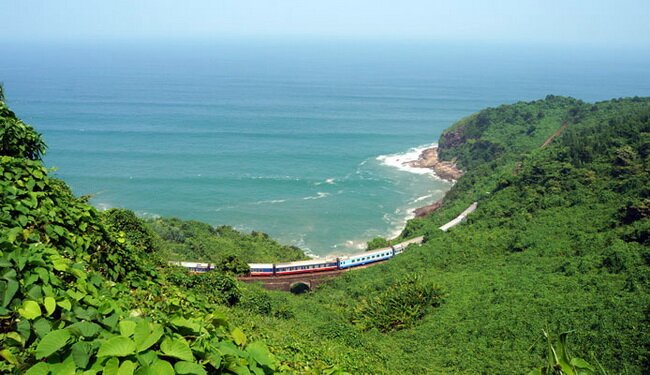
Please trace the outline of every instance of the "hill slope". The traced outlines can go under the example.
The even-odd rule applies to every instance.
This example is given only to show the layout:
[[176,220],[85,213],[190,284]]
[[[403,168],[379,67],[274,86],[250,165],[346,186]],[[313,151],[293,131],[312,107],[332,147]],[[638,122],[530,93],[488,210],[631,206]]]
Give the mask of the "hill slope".
[[[550,97],[543,100],[484,110],[457,123],[440,139],[441,157],[454,159],[468,171],[449,192],[442,207],[430,217],[410,221],[402,236],[426,235],[427,242],[388,262],[369,269],[349,273],[308,296],[289,300],[296,317],[290,321],[248,316],[239,322],[257,328],[271,346],[300,349],[296,358],[328,358],[355,373],[411,374],[415,373],[520,374],[542,365],[546,350],[542,329],[557,337],[558,333],[571,330],[570,347],[592,363],[599,362],[612,373],[639,374],[649,367],[647,347],[650,343],[647,313],[650,302],[648,290],[650,252],[648,246],[650,203],[650,98],[621,99],[591,104],[568,98]],[[424,306],[426,313],[414,319],[407,313],[424,307],[403,297],[424,287],[444,292],[443,302]],[[463,224],[444,234],[436,228],[465,209],[473,201],[479,201],[478,210]],[[367,315],[368,305],[393,321],[395,329],[385,329],[382,320]],[[420,280],[404,290],[395,286],[414,278]],[[544,142],[564,126],[564,130],[543,147]]]

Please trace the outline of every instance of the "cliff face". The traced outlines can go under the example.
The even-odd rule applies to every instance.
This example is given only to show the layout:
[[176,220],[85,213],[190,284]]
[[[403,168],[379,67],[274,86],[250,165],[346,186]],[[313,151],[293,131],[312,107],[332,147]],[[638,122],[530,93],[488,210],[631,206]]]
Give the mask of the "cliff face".
[[449,130],[442,134],[439,141],[439,152],[443,154],[450,149],[458,146],[465,142],[465,138],[464,134],[465,126],[460,126]]

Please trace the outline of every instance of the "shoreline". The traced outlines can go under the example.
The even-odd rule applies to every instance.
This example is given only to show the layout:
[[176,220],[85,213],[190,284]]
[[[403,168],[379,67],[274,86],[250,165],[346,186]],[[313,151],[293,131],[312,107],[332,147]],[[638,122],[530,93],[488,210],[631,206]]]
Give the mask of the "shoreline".
[[[438,157],[438,146],[433,146],[422,151],[417,160],[408,161],[404,163],[413,168],[424,168],[433,170],[436,176],[442,179],[455,183],[455,181],[463,175],[463,171],[456,166],[455,160],[449,161],[441,161]],[[419,218],[428,216],[434,212],[442,206],[446,193],[441,199],[430,204],[413,210],[414,218]]]
[[443,161],[438,159],[438,146],[433,146],[422,151],[417,160],[408,161],[403,163],[404,164],[414,168],[427,168],[433,170],[438,177],[444,180],[454,182],[463,175],[463,171],[456,166],[455,160],[449,161]]

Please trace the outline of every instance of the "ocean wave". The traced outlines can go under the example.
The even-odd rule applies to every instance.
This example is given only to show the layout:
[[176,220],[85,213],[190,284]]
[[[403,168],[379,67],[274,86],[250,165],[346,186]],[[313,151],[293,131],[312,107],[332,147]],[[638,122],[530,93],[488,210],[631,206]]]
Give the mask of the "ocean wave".
[[414,200],[410,202],[412,203],[417,203],[430,198],[433,197],[433,194],[429,194],[417,198]]
[[315,200],[325,198],[331,195],[330,193],[322,192],[318,192],[316,196],[308,196],[301,199],[306,200]]
[[433,147],[437,147],[437,142],[432,144],[424,145],[412,148],[405,152],[378,156],[376,158],[381,164],[390,167],[406,172],[423,175],[426,174],[435,176],[434,171],[428,168],[419,168],[408,165],[409,162],[418,160],[423,151]]
[[283,203],[287,201],[287,199],[274,199],[270,200],[265,200],[257,201],[250,204],[254,205],[271,204],[274,204]]
[[324,181],[321,181],[314,183],[315,186],[319,186],[325,184],[331,185],[335,185],[336,183],[336,179],[334,178],[328,178]]

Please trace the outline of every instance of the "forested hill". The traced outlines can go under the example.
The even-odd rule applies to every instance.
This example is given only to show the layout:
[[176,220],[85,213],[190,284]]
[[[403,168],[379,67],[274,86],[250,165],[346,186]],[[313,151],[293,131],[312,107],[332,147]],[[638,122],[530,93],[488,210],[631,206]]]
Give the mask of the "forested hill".
[[[548,332],[552,345],[561,353],[561,333],[568,332],[569,355],[581,356],[594,370],[580,373],[601,374],[599,364],[610,374],[641,374],[649,368],[650,327],[648,323],[650,263],[650,98],[618,99],[592,104],[569,98],[550,96],[542,100],[487,109],[459,121],[440,138],[440,155],[447,160],[455,159],[466,172],[447,195],[442,206],[429,217],[409,221],[403,237],[424,234],[427,242],[381,265],[344,275],[305,298],[288,300],[296,317],[288,321],[245,315],[271,346],[301,347],[301,357],[329,359],[356,374],[524,374],[547,363],[549,345],[542,332]],[[473,201],[479,201],[478,208],[464,223],[445,233],[436,228],[461,212]],[[552,365],[545,374],[555,373]]]
[[[647,316],[650,303],[650,98],[619,99],[592,104],[569,98],[550,96],[542,100],[487,109],[459,121],[440,137],[440,158],[455,161],[466,171],[446,196],[441,208],[428,217],[411,220],[401,236],[425,235],[426,242],[380,265],[347,273],[307,295],[293,296],[238,283],[231,273],[240,269],[229,255],[245,246],[253,251],[240,256],[301,256],[259,234],[241,235],[228,229],[169,219],[145,222],[126,210],[95,211],[84,199],[75,197],[63,181],[52,178],[40,159],[46,147],[38,133],[22,122],[0,101],[0,373],[57,374],[175,374],[231,373],[236,374],[302,373],[309,374],[412,374],[521,374],[548,364],[549,345],[541,332],[547,332],[567,375],[572,355],[574,366],[585,367],[581,374],[619,374],[642,374],[649,368],[650,327]],[[166,265],[165,257],[187,254],[209,260],[208,247],[221,242],[228,251],[219,270],[195,276]],[[466,222],[444,233],[437,228],[477,200],[480,204]],[[566,357],[560,334],[571,330]],[[540,374],[558,373],[552,362]]]

